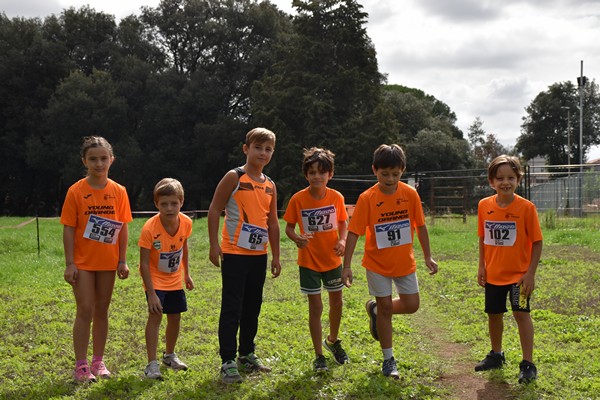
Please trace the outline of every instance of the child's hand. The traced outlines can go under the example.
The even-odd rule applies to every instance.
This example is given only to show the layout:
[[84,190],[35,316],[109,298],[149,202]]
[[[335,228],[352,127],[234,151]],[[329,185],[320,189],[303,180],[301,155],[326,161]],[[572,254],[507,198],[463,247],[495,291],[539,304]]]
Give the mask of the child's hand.
[[148,291],[148,301],[147,299],[149,313],[152,313],[157,314],[162,313],[163,309],[160,300],[156,294],[157,293],[154,293],[150,294]]
[[185,281],[186,287],[188,290],[193,290],[195,286],[192,277],[188,275],[185,277]]
[[438,271],[438,266],[436,262],[433,258],[430,258],[425,260],[426,265],[430,271],[429,274],[432,275],[436,274]]
[[211,246],[210,249],[209,255],[209,259],[213,265],[217,266],[215,267],[220,267],[220,263],[223,259],[223,255],[220,246]]
[[301,235],[296,235],[295,239],[294,240],[295,243],[298,248],[303,248],[307,246],[308,244],[309,239],[311,239],[313,235],[311,234],[303,234]]
[[271,264],[271,268],[272,278],[275,278],[279,276],[281,272],[281,266],[279,261],[275,260],[273,260]]
[[127,279],[129,275],[129,269],[127,264],[119,262],[117,270],[117,274],[119,278],[120,279]]
[[486,276],[486,271],[485,267],[481,267],[481,265],[478,270],[477,282],[481,287],[485,287],[487,277]]
[[72,285],[75,285],[78,275],[78,270],[77,266],[73,263],[71,263],[66,266],[64,274],[64,278],[66,282]]
[[529,297],[533,292],[535,288],[535,277],[531,275],[528,274],[530,273],[525,273],[520,279],[517,284],[521,288],[520,293],[524,295]]
[[341,276],[342,282],[346,287],[350,288],[352,285],[353,278],[352,271],[350,267],[343,267],[342,270],[342,274]]
[[336,244],[335,248],[334,246],[334,251],[337,257],[338,256],[342,256],[344,255],[346,240],[344,239],[340,239]]

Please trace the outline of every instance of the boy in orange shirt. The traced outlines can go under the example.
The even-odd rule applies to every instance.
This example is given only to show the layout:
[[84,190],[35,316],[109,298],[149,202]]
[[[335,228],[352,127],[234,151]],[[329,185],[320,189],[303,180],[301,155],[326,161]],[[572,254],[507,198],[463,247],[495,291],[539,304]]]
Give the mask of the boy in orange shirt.
[[[342,274],[342,281],[347,287],[351,286],[352,280],[351,259],[359,236],[366,234],[364,254],[362,264],[367,270],[367,278],[370,294],[376,297],[376,301],[370,300],[366,303],[367,312],[370,318],[370,330],[373,337],[380,342],[384,358],[382,369],[383,375],[398,379],[399,375],[393,354],[392,341],[392,314],[411,314],[418,310],[420,300],[413,246],[413,236],[416,229],[426,265],[432,274],[437,273],[438,267],[431,255],[428,233],[419,195],[414,188],[399,180],[406,167],[406,159],[403,150],[396,144],[388,145],[382,144],[374,152],[372,169],[377,178],[378,183],[360,194],[349,225]],[[395,284],[399,297],[392,299],[392,283]]]
[[175,347],[179,334],[181,317],[181,313],[187,311],[187,303],[183,284],[185,280],[186,289],[191,290],[195,287],[189,272],[187,241],[192,232],[192,220],[180,211],[184,201],[184,190],[180,182],[171,178],[164,178],[156,184],[153,193],[155,205],[160,212],[144,223],[138,244],[140,248],[140,270],[146,295],[149,313],[145,332],[148,362],[144,372],[147,379],[163,379],[157,360],[157,351],[159,332],[163,314],[167,314],[167,324],[165,333],[166,349],[161,363],[175,370],[187,370],[187,365],[182,362],[175,353]]
[[534,331],[530,311],[530,297],[535,287],[535,275],[543,247],[543,238],[535,205],[514,193],[523,176],[518,158],[502,155],[492,161],[488,168],[488,182],[497,194],[480,200],[478,208],[479,263],[478,274],[478,284],[485,288],[485,311],[488,315],[488,323],[492,349],[481,362],[475,366],[475,371],[480,371],[501,368],[506,361],[502,349],[503,315],[507,312],[506,301],[508,293],[514,317],[517,323],[523,355],[523,359],[520,365],[519,383],[527,383],[537,378],[537,369],[532,360]]
[[[341,365],[350,361],[342,346],[338,336],[342,313],[342,292],[343,286],[341,278],[342,262],[341,257],[344,253],[347,229],[347,215],[343,196],[326,185],[333,176],[334,168],[334,154],[328,150],[314,147],[304,150],[302,170],[310,186],[292,195],[283,218],[287,223],[285,233],[298,246],[298,258],[301,292],[307,295],[309,307],[309,328],[316,356],[313,366],[316,372],[327,372],[326,360],[322,353],[323,346],[332,353],[336,362]],[[321,281],[329,294],[329,334],[323,342],[321,319],[323,308],[321,297]],[[299,235],[294,231],[297,223],[301,229]]]
[[[221,268],[222,285],[221,308],[219,320],[219,350],[222,362],[220,371],[222,380],[226,384],[238,383],[243,380],[238,370],[253,372],[270,372],[270,370],[255,353],[255,339],[258,329],[258,320],[262,304],[263,288],[266,277],[267,263],[267,246],[270,246],[272,254],[271,271],[273,277],[278,277],[281,271],[280,256],[280,230],[277,212],[277,193],[275,183],[263,173],[263,169],[270,161],[274,152],[276,138],[273,132],[264,128],[254,128],[246,134],[246,140],[242,150],[246,156],[246,163],[242,166],[228,171],[218,184],[210,205],[207,219],[210,245],[209,258],[212,264]],[[220,215],[225,210],[221,244],[218,239]],[[239,347],[236,341],[239,329]]]

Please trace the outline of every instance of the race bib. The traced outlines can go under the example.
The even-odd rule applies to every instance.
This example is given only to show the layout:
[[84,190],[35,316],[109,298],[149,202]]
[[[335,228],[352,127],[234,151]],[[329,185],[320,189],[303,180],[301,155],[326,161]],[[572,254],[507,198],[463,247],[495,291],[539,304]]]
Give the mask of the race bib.
[[116,244],[118,239],[119,233],[122,228],[123,224],[122,222],[116,221],[92,214],[90,214],[86,226],[83,237],[88,239],[107,244]]
[[263,251],[265,247],[268,242],[268,233],[267,229],[254,225],[243,222],[238,239],[237,246],[250,250]]
[[313,209],[305,209],[301,210],[301,215],[304,232],[308,233],[312,233],[328,231],[337,230],[337,216],[335,207],[332,205]]
[[167,273],[173,273],[178,271],[181,263],[181,259],[183,252],[183,248],[173,252],[162,252],[159,254],[158,267],[159,271]]
[[484,244],[494,246],[505,246],[509,247],[514,245],[517,235],[517,231],[516,222],[512,221],[485,221],[484,240]]
[[410,220],[408,219],[403,220],[378,224],[374,224],[377,247],[379,249],[394,247],[412,243],[411,228]]

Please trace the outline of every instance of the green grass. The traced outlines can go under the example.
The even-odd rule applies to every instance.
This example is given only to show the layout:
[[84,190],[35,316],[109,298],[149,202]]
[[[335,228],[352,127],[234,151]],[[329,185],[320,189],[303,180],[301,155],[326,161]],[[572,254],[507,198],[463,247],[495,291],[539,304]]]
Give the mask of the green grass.
[[[449,341],[467,344],[466,361],[476,363],[489,349],[487,319],[483,311],[483,290],[476,284],[477,262],[476,220],[471,216],[464,225],[460,219],[437,219],[428,223],[434,258],[439,262],[440,273],[428,277],[417,245],[422,305],[417,315],[394,317],[394,351],[398,360],[401,379],[393,382],[380,374],[381,354],[378,343],[370,338],[364,304],[369,295],[359,253],[354,258],[355,285],[344,292],[345,306],[340,335],[352,361],[348,366],[336,366],[329,360],[330,373],[319,377],[312,372],[313,352],[307,325],[307,303],[299,289],[295,247],[282,235],[282,277],[267,280],[257,342],[257,351],[274,370],[270,375],[249,376],[242,385],[226,386],[220,383],[217,329],[220,299],[220,273],[208,260],[208,242],[205,219],[195,220],[193,236],[190,240],[190,261],[196,289],[188,293],[189,311],[184,314],[177,352],[190,367],[190,371],[175,373],[166,370],[163,382],[143,381],[143,369],[146,363],[144,333],[147,309],[137,267],[139,254],[136,243],[144,219],[136,219],[130,226],[129,264],[131,271],[130,278],[116,283],[110,318],[111,324],[105,359],[116,378],[91,385],[77,385],[71,379],[73,356],[71,331],[75,308],[71,287],[63,280],[62,227],[57,219],[39,220],[40,242],[39,256],[35,221],[19,228],[14,227],[30,218],[0,218],[0,326],[0,398],[12,399],[73,398],[99,399],[230,398],[265,399],[371,399],[376,398],[447,399],[451,394],[441,378],[451,367],[434,349]],[[527,386],[516,385],[520,348],[515,322],[508,314],[505,319],[504,348],[507,354],[507,364],[504,370],[480,375],[485,379],[505,383],[510,395],[516,398],[580,399],[595,398],[600,391],[600,320],[598,316],[600,295],[600,219],[577,219],[555,218],[551,227],[543,226],[545,245],[532,304],[536,336],[535,354],[540,376],[535,384]],[[448,334],[444,337],[432,336],[430,329],[439,329]]]

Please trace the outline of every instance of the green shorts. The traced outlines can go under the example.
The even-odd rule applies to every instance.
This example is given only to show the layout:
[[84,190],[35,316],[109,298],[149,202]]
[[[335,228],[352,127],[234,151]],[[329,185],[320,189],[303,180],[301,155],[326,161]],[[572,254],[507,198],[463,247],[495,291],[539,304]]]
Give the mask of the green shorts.
[[301,266],[299,267],[300,283],[300,289],[303,294],[312,295],[321,293],[321,282],[323,283],[323,287],[329,292],[341,291],[343,288],[341,277],[342,267],[341,265],[336,268],[325,272],[320,272]]

